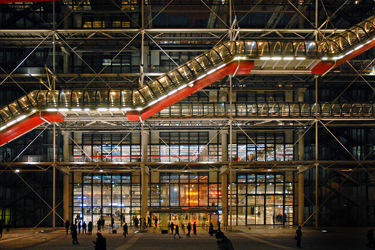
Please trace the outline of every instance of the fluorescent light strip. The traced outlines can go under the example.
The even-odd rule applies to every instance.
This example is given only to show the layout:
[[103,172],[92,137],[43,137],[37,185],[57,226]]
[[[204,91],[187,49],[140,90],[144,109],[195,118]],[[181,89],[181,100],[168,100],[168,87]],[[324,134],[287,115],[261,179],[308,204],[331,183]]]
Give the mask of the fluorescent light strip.
[[284,57],[283,60],[294,60],[294,57]]
[[6,125],[2,127],[1,126],[0,131],[4,130],[7,126]]
[[160,101],[166,98],[168,95],[165,95],[161,97],[157,100]]
[[128,111],[132,109],[130,108],[122,108],[121,110],[124,111]]
[[328,57],[322,57],[322,60],[328,60]]
[[16,119],[17,123],[18,122],[26,118],[26,115],[24,115]]
[[186,85],[188,84],[185,84],[181,86],[176,90],[180,90],[188,86]]
[[242,58],[239,56],[238,56],[234,58],[234,60],[238,60]]
[[200,76],[196,79],[199,80],[205,77],[207,75],[205,74],[204,74]]
[[272,58],[268,57],[260,57],[260,60],[270,60]]
[[48,112],[54,112],[58,110],[55,108],[49,108],[45,110]]
[[373,41],[369,40],[365,43],[367,44]]
[[296,57],[296,60],[305,60],[307,58],[303,57]]
[[65,108],[59,108],[58,111],[60,111],[65,112],[70,110],[66,108]]
[[105,108],[97,108],[97,111],[107,111],[109,109]]
[[353,50],[351,50],[345,53],[345,55],[347,55],[355,51]]
[[6,124],[7,128],[8,127],[16,123],[16,120],[14,120]]
[[117,108],[109,108],[109,111],[119,111],[121,109]]
[[271,57],[271,60],[281,60],[283,58],[279,57]]
[[220,66],[215,69],[217,70],[223,68],[226,64],[224,64],[220,65]]
[[82,109],[80,108],[72,108],[72,111],[82,111]]
[[86,112],[91,110],[89,108],[85,108],[84,111],[86,111]]
[[144,108],[141,107],[137,107],[136,110],[140,111]]
[[362,44],[358,46],[353,50],[357,50],[363,47],[365,45]]
[[207,75],[208,75],[216,71],[218,69],[213,69],[208,72],[207,71]]
[[158,100],[155,100],[151,102],[147,105],[150,106],[158,102]]
[[168,97],[169,96],[177,92],[179,90],[176,89],[174,90],[172,90],[172,91],[168,93]]

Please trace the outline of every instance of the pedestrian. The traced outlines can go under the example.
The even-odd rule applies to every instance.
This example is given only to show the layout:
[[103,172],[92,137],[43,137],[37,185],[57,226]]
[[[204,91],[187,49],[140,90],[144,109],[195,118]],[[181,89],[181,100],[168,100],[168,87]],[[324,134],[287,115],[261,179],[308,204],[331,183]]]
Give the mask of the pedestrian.
[[179,227],[180,226],[176,225],[175,230],[174,239],[176,235],[178,235],[180,239],[181,237],[180,238],[179,231]]
[[91,220],[88,224],[88,234],[91,235],[92,234],[93,224]]
[[158,222],[158,218],[156,216],[155,218],[155,228],[157,228]]
[[3,223],[4,222],[0,221],[0,238],[2,238],[3,230]]
[[98,231],[101,231],[101,219],[98,219],[97,223],[97,227]]
[[210,223],[209,229],[208,233],[209,231],[210,236],[213,236],[214,231],[213,230],[213,225],[214,224]]
[[218,220],[217,224],[218,222],[218,232],[221,231],[220,224],[221,224],[219,220]]
[[6,227],[7,232],[9,232],[11,227],[11,222],[12,221],[8,220]]
[[374,229],[369,229],[371,230],[368,230],[366,235],[368,242],[366,245],[366,247],[373,248],[374,246]]
[[194,222],[193,225],[193,231],[194,235],[198,234],[196,232],[196,222]]
[[86,234],[86,229],[87,225],[85,221],[84,221],[82,225],[82,234]]
[[148,227],[152,228],[151,227],[151,219],[152,218],[148,217]]
[[175,227],[173,222],[171,222],[170,226],[171,230],[171,234],[173,234],[174,230]]
[[111,227],[113,231],[114,228],[114,218],[112,216],[111,221]]
[[69,220],[66,220],[65,222],[66,234],[68,234],[68,232],[70,224]]
[[183,221],[181,224],[181,229],[183,233],[185,233],[185,229]]
[[125,238],[128,233],[128,226],[126,222],[123,227],[123,234]]
[[188,231],[186,235],[186,236],[190,237],[191,227],[191,223],[189,222],[187,226],[187,231]]
[[97,237],[96,241],[93,241],[93,242],[95,245],[95,250],[106,250],[106,239],[101,233],[97,233]]
[[147,228],[146,219],[147,218],[143,218],[143,229]]
[[78,233],[81,234],[81,221],[79,221],[78,224]]
[[225,236],[223,232],[220,231],[216,233],[215,236],[217,240],[218,248],[220,250],[234,250],[232,242]]
[[298,230],[297,228],[295,235],[295,240],[297,240],[297,247],[301,248],[301,241],[302,235],[301,226],[298,226]]
[[77,227],[78,226],[74,225],[72,227],[72,234],[73,244],[79,244],[78,240]]

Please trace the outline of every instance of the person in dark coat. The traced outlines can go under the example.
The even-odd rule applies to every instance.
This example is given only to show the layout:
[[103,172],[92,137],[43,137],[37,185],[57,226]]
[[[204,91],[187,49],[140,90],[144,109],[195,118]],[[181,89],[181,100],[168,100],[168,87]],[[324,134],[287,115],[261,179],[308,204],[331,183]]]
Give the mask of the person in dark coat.
[[193,225],[193,231],[194,235],[198,234],[195,232],[197,231],[196,228],[196,222],[194,222]]
[[180,239],[181,237],[180,238],[179,231],[179,227],[180,226],[176,225],[175,230],[174,239],[176,235],[178,235]]
[[171,229],[171,233],[172,235],[175,227],[173,222],[171,222],[170,227]]
[[85,221],[84,221],[82,225],[82,234],[86,234],[86,229],[87,225]]
[[78,239],[77,227],[76,225],[72,225],[72,234],[73,244],[79,244]]
[[70,224],[69,220],[66,220],[65,222],[66,234],[68,234],[68,229],[69,231]]
[[214,231],[213,230],[213,225],[214,224],[210,223],[209,229],[208,233],[209,231],[210,236],[213,236]]
[[186,235],[186,236],[190,237],[191,227],[191,223],[189,222],[187,226],[187,231],[188,231]]
[[128,233],[128,226],[126,222],[123,227],[123,234],[125,238]]
[[155,228],[157,228],[158,222],[158,218],[156,216],[155,218]]
[[106,250],[106,239],[101,233],[97,233],[97,237],[96,241],[93,241],[93,242],[95,245],[95,250]]
[[366,247],[373,248],[374,246],[374,229],[369,229],[371,230],[368,230],[366,235],[368,242],[366,245]]
[[218,248],[220,250],[234,250],[232,242],[225,236],[223,232],[220,231],[216,233],[215,236],[217,240]]
[[81,234],[81,221],[79,221],[78,226],[78,234]]
[[88,224],[88,234],[91,235],[92,234],[93,224],[91,220]]
[[295,235],[295,239],[297,240],[297,247],[301,248],[301,241],[302,235],[301,226],[298,226],[298,230],[297,228]]
[[101,231],[101,220],[100,218],[97,222],[97,227],[98,231]]

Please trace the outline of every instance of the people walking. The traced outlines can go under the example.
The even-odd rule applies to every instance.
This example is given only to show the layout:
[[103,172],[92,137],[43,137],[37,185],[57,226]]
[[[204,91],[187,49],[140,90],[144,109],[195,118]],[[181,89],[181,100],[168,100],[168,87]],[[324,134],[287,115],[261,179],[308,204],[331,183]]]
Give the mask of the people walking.
[[194,222],[193,225],[193,232],[195,236],[197,234],[196,231],[197,233],[196,228],[196,222]]
[[97,223],[97,227],[98,231],[101,231],[101,219],[98,219]]
[[301,248],[301,241],[302,235],[301,226],[298,226],[298,230],[297,228],[295,235],[295,240],[297,240],[297,247]]
[[70,224],[69,220],[66,220],[65,223],[66,233],[67,235],[69,230]]
[[171,233],[172,234],[174,234],[174,229],[175,227],[173,222],[172,221],[170,225]]
[[95,250],[106,250],[106,239],[101,233],[97,233],[97,237],[96,241],[93,241],[93,242],[95,245]]
[[232,242],[225,236],[223,232],[220,231],[216,233],[215,236],[217,240],[218,248],[220,250],[234,250]]
[[72,225],[72,234],[73,244],[79,244],[78,239],[77,227],[76,225]]
[[368,242],[366,245],[366,247],[373,248],[374,246],[374,229],[369,229],[371,230],[368,230],[366,235]]
[[91,235],[92,234],[93,224],[91,220],[88,224],[88,234]]
[[82,225],[82,234],[86,234],[86,229],[87,225],[85,221],[84,221]]
[[78,226],[78,233],[81,234],[81,221],[79,221]]
[[214,224],[210,223],[209,229],[208,233],[209,231],[210,236],[213,236],[214,231],[213,230],[213,225]]
[[178,235],[180,239],[181,237],[180,238],[179,231],[179,227],[180,226],[176,225],[175,230],[174,239],[176,235]]
[[158,218],[156,216],[154,220],[155,220],[155,228],[157,228],[158,222]]
[[123,234],[125,238],[128,233],[128,226],[126,222],[123,227]]
[[191,223],[189,222],[187,226],[187,232],[186,236],[190,237],[191,227]]

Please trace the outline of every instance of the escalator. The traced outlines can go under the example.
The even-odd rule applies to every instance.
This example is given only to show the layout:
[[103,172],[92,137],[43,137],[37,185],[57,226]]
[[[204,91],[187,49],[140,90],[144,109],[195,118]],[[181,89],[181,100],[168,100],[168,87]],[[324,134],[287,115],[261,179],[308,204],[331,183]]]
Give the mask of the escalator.
[[[15,138],[27,132],[27,128],[16,132],[14,126],[19,126],[18,118],[23,116],[35,118],[32,112],[57,112],[61,111],[88,112],[93,109],[100,111],[118,112],[122,119],[124,115],[130,120],[135,121],[144,120],[210,84],[228,75],[271,74],[323,74],[375,46],[375,17],[372,17],[341,33],[332,35],[323,41],[308,41],[296,40],[292,41],[262,40],[228,41],[193,59],[164,75],[143,85],[137,89],[129,90],[120,90],[88,91],[76,90],[46,91],[42,92],[34,91],[5,106],[0,109],[0,138],[12,128],[13,130],[9,139]],[[60,116],[59,120],[64,120]]]

